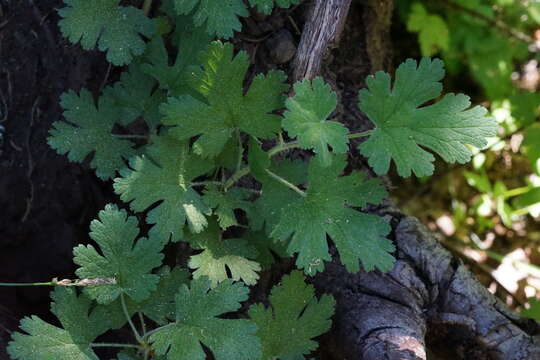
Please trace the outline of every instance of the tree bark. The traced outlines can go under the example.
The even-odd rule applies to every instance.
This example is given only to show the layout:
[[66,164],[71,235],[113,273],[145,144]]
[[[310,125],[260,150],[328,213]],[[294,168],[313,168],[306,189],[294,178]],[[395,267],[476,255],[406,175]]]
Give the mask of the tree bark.
[[[332,293],[337,300],[337,310],[333,331],[323,339],[323,358],[376,360],[383,359],[466,359],[521,360],[540,359],[540,325],[534,321],[519,318],[479,283],[461,261],[453,257],[418,220],[404,215],[390,205],[372,210],[389,220],[393,229],[391,237],[396,246],[396,266],[387,274],[376,272],[349,274],[336,258],[326,266],[326,271],[316,276],[313,282],[321,292]],[[323,75],[339,94],[341,106],[336,117],[355,130],[373,127],[368,119],[356,108],[356,95],[366,75],[381,69],[389,70],[391,56],[389,34],[393,5],[392,0],[368,0],[353,3],[337,0],[315,0],[304,30],[294,65],[295,80]],[[369,171],[365,163],[353,160],[353,166]]]

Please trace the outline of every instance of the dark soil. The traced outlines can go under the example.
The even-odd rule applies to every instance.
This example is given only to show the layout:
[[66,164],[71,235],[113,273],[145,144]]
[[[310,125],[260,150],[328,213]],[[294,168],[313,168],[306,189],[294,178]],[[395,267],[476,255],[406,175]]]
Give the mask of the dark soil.
[[[100,182],[89,168],[67,162],[66,157],[57,155],[46,143],[47,134],[53,122],[61,119],[62,111],[59,105],[59,96],[68,89],[88,88],[96,92],[107,77],[108,67],[101,54],[84,52],[66,42],[60,35],[57,27],[58,17],[56,9],[62,5],[60,0],[6,0],[1,3],[0,32],[0,125],[5,128],[0,139],[0,282],[23,282],[50,281],[53,277],[66,278],[73,277],[72,249],[75,244],[87,241],[89,223],[103,205],[114,198],[109,184]],[[40,287],[8,288],[0,287],[0,359],[6,358],[5,341],[9,339],[9,332],[15,329],[21,317],[35,314],[49,321],[54,321],[48,310],[50,288]]]

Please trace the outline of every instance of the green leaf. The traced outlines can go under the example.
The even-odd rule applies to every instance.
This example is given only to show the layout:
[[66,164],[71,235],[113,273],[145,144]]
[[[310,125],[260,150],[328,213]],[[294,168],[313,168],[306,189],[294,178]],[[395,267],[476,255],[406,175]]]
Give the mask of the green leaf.
[[540,127],[536,124],[526,128],[524,134],[523,149],[527,156],[531,164],[538,174],[540,172],[540,164],[538,161],[540,158]]
[[164,115],[163,124],[174,126],[169,133],[180,140],[184,140],[195,136],[202,135],[194,142],[194,149],[196,153],[205,157],[215,157],[222,152],[225,145],[235,131],[239,129],[253,136],[263,138],[271,138],[280,130],[280,117],[269,113],[283,106],[283,93],[288,87],[284,84],[285,76],[283,72],[271,72],[266,75],[258,75],[254,78],[248,91],[245,96],[243,83],[249,64],[246,52],[241,52],[233,58],[233,45],[214,42],[210,47],[203,62],[205,70],[200,81],[199,91],[207,100],[207,104],[189,96],[182,96],[175,98],[170,98],[168,102],[162,105],[161,111]]
[[346,166],[345,156],[336,156],[329,167],[324,167],[318,162],[310,162],[308,187],[305,196],[297,199],[282,210],[279,222],[270,235],[277,240],[284,241],[292,237],[287,250],[289,254],[298,253],[296,265],[310,275],[323,270],[323,260],[332,260],[328,250],[327,233],[333,241],[340,255],[341,261],[350,272],[359,271],[359,259],[366,271],[376,268],[384,272],[393,268],[394,259],[390,254],[395,248],[385,236],[390,232],[390,226],[378,216],[359,212],[346,206],[347,205],[364,208],[367,203],[379,204],[387,193],[376,179],[366,180],[364,173],[356,172],[346,177],[338,177]]
[[216,360],[224,360],[233,359],[238,360],[257,359],[261,356],[260,341],[255,335],[257,328],[251,321],[244,319],[230,319],[218,318],[220,315],[238,310],[241,306],[240,302],[247,300],[249,289],[240,283],[233,283],[229,280],[222,282],[215,289],[210,289],[210,280],[203,278],[192,280],[190,287],[183,284],[176,296],[176,321],[167,326],[163,327],[148,338],[159,356],[166,354],[168,359],[181,360],[205,360],[206,356],[201,344],[205,345],[212,353]]
[[470,160],[471,152],[466,144],[481,148],[487,145],[486,137],[496,136],[497,124],[493,119],[484,117],[487,109],[479,106],[466,110],[470,105],[469,98],[462,94],[448,94],[435,104],[419,107],[426,102],[439,96],[442,89],[440,81],[444,75],[443,62],[437,59],[433,60],[424,57],[417,68],[416,61],[409,59],[398,67],[393,88],[390,87],[390,76],[384,72],[379,72],[374,76],[369,76],[366,81],[368,88],[360,91],[359,106],[376,126],[372,134],[359,148],[363,155],[369,158],[369,163],[377,174],[387,174],[392,158],[396,164],[399,176],[408,177],[413,171],[418,177],[432,175],[434,156],[421,147],[427,148],[439,154],[447,163],[464,163]]
[[142,116],[150,128],[153,128],[159,124],[161,115],[159,113],[159,105],[167,99],[163,92],[155,89],[157,83],[152,78],[144,73],[140,64],[135,63],[130,65],[129,70],[122,73],[120,81],[111,86],[104,89],[104,96],[110,96],[121,110],[120,121],[121,125],[128,125],[139,117]]
[[438,15],[429,14],[421,3],[415,2],[412,6],[407,22],[407,31],[418,33],[418,37],[420,45],[421,52],[423,56],[431,56],[440,51],[441,50],[448,50],[449,46],[449,30],[447,25],[443,18]]
[[[270,14],[274,7],[274,0],[249,0],[251,6],[257,8],[257,10],[265,14]],[[293,5],[301,2],[303,0],[276,0],[277,6],[283,8],[288,8]]]
[[308,149],[313,149],[324,166],[329,166],[331,162],[329,147],[331,147],[334,153],[346,153],[348,150],[347,128],[341,123],[334,121],[326,121],[337,105],[337,96],[330,87],[322,78],[318,77],[312,81],[306,80],[294,84],[295,96],[290,98],[286,102],[287,110],[284,115],[283,127],[292,138],[297,138],[301,148]]
[[135,301],[142,301],[149,297],[151,292],[155,290],[160,276],[151,273],[152,269],[161,266],[163,242],[153,241],[141,237],[136,243],[135,239],[139,232],[138,223],[136,217],[128,217],[125,210],[120,210],[114,205],[109,204],[99,214],[99,220],[92,221],[90,228],[90,237],[99,245],[102,255],[91,245],[86,246],[80,245],[74,249],[74,262],[81,267],[75,273],[81,278],[115,278],[118,284],[85,287],[85,292],[99,303],[107,304],[117,299],[121,294],[125,294]]
[[534,320],[539,321],[540,321],[540,301],[539,299],[531,298],[530,301],[530,308],[526,309],[521,312],[521,316],[534,319]]
[[238,18],[248,16],[249,14],[242,0],[223,0],[219,1],[211,0],[174,0],[175,8],[178,14],[193,14],[193,21],[196,26],[200,26],[206,23],[206,31],[211,35],[227,39],[233,36],[233,31],[240,31],[242,26]]
[[118,6],[120,0],[64,0],[66,6],[58,11],[62,19],[58,22],[62,33],[73,43],[80,43],[85,50],[89,50],[98,45],[99,50],[107,52],[107,60],[117,66],[125,65],[131,62],[134,56],[141,55],[145,49],[145,43],[140,36],[151,37],[156,30],[154,22],[145,16],[141,10],[131,6],[126,7]]
[[196,249],[200,249],[204,251],[196,255],[192,255],[189,261],[189,268],[197,270],[192,274],[195,279],[205,276],[210,279],[212,287],[216,287],[218,283],[228,279],[227,268],[230,272],[232,280],[237,281],[242,280],[248,285],[255,285],[259,277],[257,272],[261,270],[261,266],[257,262],[250,260],[257,256],[256,250],[243,239],[222,239],[222,234],[216,221],[212,220],[205,232],[189,236],[186,240]]
[[328,331],[331,326],[331,318],[334,312],[335,301],[330,295],[323,295],[319,301],[315,298],[314,287],[305,283],[301,271],[294,271],[289,275],[284,276],[280,285],[273,287],[269,300],[271,307],[266,308],[261,304],[253,304],[249,310],[249,315],[258,327],[257,335],[261,338],[263,354],[262,359],[267,360],[278,358],[298,357],[303,359],[302,355],[306,355],[317,348],[317,342],[310,340]]
[[111,132],[116,123],[121,124],[122,120],[121,115],[122,111],[115,105],[114,100],[106,96],[100,98],[97,107],[89,90],[82,89],[79,96],[72,91],[63,94],[61,98],[61,105],[64,110],[64,117],[69,122],[54,122],[47,143],[60,154],[67,154],[69,160],[75,162],[83,162],[86,157],[92,153],[94,154],[90,166],[95,169],[98,177],[105,180],[114,176],[116,170],[125,166],[124,159],[128,159],[136,153],[131,142],[114,137]]
[[286,250],[287,246],[282,242],[274,242],[267,234],[262,231],[255,231],[253,232],[249,232],[242,237],[247,240],[248,244],[255,247],[257,255],[253,260],[260,264],[262,270],[268,270],[275,261],[273,253],[282,258],[289,257]]
[[243,209],[246,213],[250,211],[251,207],[251,202],[247,201],[250,195],[249,191],[247,189],[237,188],[233,188],[225,192],[220,191],[216,186],[210,186],[204,191],[203,200],[208,206],[213,209],[213,213],[217,215],[220,227],[224,230],[232,226],[237,226],[238,224],[234,210],[237,209]]
[[12,340],[7,349],[12,359],[29,360],[99,360],[89,345],[94,339],[109,329],[109,322],[103,313],[91,312],[91,300],[84,296],[77,296],[75,288],[56,287],[51,294],[52,301],[51,306],[51,311],[59,319],[63,329],[47,323],[35,316],[25,318],[21,320],[21,328],[26,334],[18,332],[13,333]]
[[[131,316],[138,312],[142,313],[146,316],[160,325],[166,325],[170,320],[174,320],[175,314],[175,296],[181,284],[188,284],[189,272],[185,269],[177,267],[172,270],[166,265],[158,270],[159,281],[156,290],[151,293],[150,297],[141,302],[136,302],[129,298],[125,299],[126,306],[129,314]],[[121,300],[118,299],[107,305],[100,304],[96,306],[95,313],[101,315],[109,320],[111,329],[118,329],[124,326],[128,322],[122,307]]]
[[159,82],[161,88],[168,90],[170,96],[190,95],[197,96],[194,86],[194,74],[201,71],[195,65],[199,65],[199,55],[208,48],[211,38],[202,28],[193,26],[191,22],[184,19],[178,19],[176,23],[176,33],[175,37],[179,37],[180,41],[176,58],[172,65],[169,64],[169,56],[162,37],[156,37],[152,39],[148,45],[148,50],[145,56],[145,62],[142,66],[143,71],[154,78]]
[[[254,202],[252,211],[248,215],[250,222],[250,227],[254,230],[259,230],[264,229],[269,235],[279,222],[282,209],[300,198],[298,194],[289,188],[285,187],[264,172],[264,167],[267,163],[261,162],[260,177],[254,172],[256,179],[262,183],[262,187],[261,196]],[[286,179],[295,185],[305,184],[307,180],[307,163],[300,160],[295,160],[283,159],[268,168],[274,173]],[[250,167],[253,167],[253,161],[250,160]],[[267,153],[261,152],[261,155]]]
[[266,169],[270,168],[271,160],[268,152],[263,151],[259,143],[254,137],[250,138],[248,157],[248,161],[251,173],[256,179],[267,178]]
[[160,136],[153,139],[155,143],[147,149],[147,154],[130,159],[130,168],[120,171],[121,177],[114,180],[115,193],[119,194],[122,201],[129,202],[132,210],[140,212],[161,201],[161,203],[149,211],[146,220],[148,224],[155,224],[149,232],[151,238],[157,237],[161,241],[167,241],[172,235],[172,241],[181,240],[186,220],[191,231],[196,233],[202,231],[207,225],[206,215],[211,213],[210,208],[203,203],[201,196],[191,187],[191,181],[212,169],[212,164],[190,153],[188,143],[178,141],[167,136]]

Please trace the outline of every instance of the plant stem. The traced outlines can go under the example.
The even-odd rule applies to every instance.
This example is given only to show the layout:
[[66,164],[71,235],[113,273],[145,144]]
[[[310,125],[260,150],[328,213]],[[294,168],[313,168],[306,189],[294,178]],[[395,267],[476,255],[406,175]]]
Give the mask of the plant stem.
[[147,17],[151,9],[152,5],[152,0],[144,0],[143,6],[142,9],[143,12]]
[[[268,156],[272,157],[281,152],[300,147],[299,143],[296,141],[277,145],[268,151]],[[239,179],[246,175],[250,173],[249,166],[241,169],[236,172],[228,179],[224,185],[224,189],[225,191],[235,184]],[[352,139],[364,137],[368,136],[374,131],[372,130],[356,133],[349,133],[347,136],[348,139]],[[300,192],[304,193],[303,197],[306,194],[302,190],[298,189]]]
[[194,186],[200,186],[215,185],[219,186],[223,185],[223,183],[218,181],[204,181],[200,182],[193,182],[189,185]]
[[238,171],[241,169],[243,156],[243,148],[242,141],[239,128],[236,132],[238,139],[238,150],[239,152],[237,162],[236,171]]
[[128,134],[110,134],[114,137],[121,139],[148,139],[149,137],[150,136],[146,135]]
[[285,179],[267,169],[266,168],[266,173],[273,178],[279,182],[292,190],[296,192],[303,197],[307,196],[305,192],[300,189],[296,186]]
[[347,136],[348,139],[352,139],[364,137],[369,136],[372,134],[373,130],[367,130],[367,131],[355,133],[349,133]]
[[168,324],[154,329],[148,332],[144,335],[143,340],[145,340],[149,338],[152,335],[157,332],[162,330],[162,329],[176,325],[176,322],[173,322]]
[[131,348],[135,348],[139,349],[143,348],[140,345],[130,344],[109,343],[108,343],[92,343],[91,342],[90,347],[114,347]]
[[246,167],[242,169],[233,174],[227,181],[224,186],[224,190],[226,191],[229,188],[241,178],[246,175],[250,173],[250,171],[249,167]]
[[45,282],[25,283],[6,283],[0,282],[0,286],[13,287],[32,286],[56,286],[56,283],[52,281],[50,282]]
[[127,320],[136,339],[140,344],[144,344],[143,340],[138,331],[133,323],[128,311],[125,301],[125,298],[123,292],[120,296],[122,308]]
[[143,335],[143,338],[146,333],[146,326],[143,314],[140,312],[136,313],[138,314],[139,320],[141,324],[142,332],[142,337]]

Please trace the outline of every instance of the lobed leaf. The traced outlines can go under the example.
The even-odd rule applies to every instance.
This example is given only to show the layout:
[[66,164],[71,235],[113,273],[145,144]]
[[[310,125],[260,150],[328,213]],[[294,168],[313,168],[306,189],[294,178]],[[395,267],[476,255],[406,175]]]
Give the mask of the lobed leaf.
[[90,50],[97,45],[100,51],[107,51],[107,60],[113,64],[119,66],[129,64],[135,56],[141,55],[144,51],[146,46],[141,36],[149,38],[155,33],[155,25],[153,21],[144,15],[143,11],[131,6],[118,6],[120,0],[63,0],[67,6],[57,11],[62,18],[58,23],[62,32],[72,43],[80,43],[85,50]]
[[308,149],[313,149],[324,166],[329,166],[332,158],[330,155],[329,147],[331,147],[334,153],[346,153],[348,150],[347,128],[341,123],[334,121],[326,121],[337,105],[337,96],[321,77],[311,80],[306,80],[299,82],[294,85],[295,95],[287,99],[286,104],[287,110],[284,114],[283,127],[292,138],[297,138],[301,148]]
[[223,281],[212,290],[209,279],[200,278],[192,281],[190,286],[182,285],[176,296],[176,321],[152,334],[149,339],[158,355],[166,355],[167,359],[182,360],[205,360],[206,356],[201,344],[207,347],[212,353],[216,360],[236,359],[240,360],[257,359],[261,356],[260,340],[255,335],[257,328],[251,321],[244,319],[230,319],[218,318],[220,315],[238,310],[241,302],[247,300],[249,289],[240,283],[234,283],[230,280]]
[[154,137],[154,142],[147,150],[147,154],[130,159],[130,168],[123,169],[120,173],[121,177],[114,179],[114,188],[116,193],[120,195],[122,201],[129,202],[132,210],[140,212],[159,202],[161,203],[148,212],[146,219],[148,224],[155,224],[149,232],[151,238],[156,238],[167,242],[171,237],[172,241],[179,241],[183,236],[183,230],[186,220],[191,231],[196,233],[202,231],[207,225],[206,216],[211,214],[211,210],[203,201],[201,197],[191,186],[191,181],[212,169],[212,163],[190,153],[188,143],[179,141],[167,136]]
[[135,217],[128,217],[125,210],[120,210],[114,205],[109,204],[99,214],[99,220],[92,220],[90,236],[99,246],[102,255],[91,245],[80,245],[74,249],[74,262],[80,266],[75,273],[81,278],[116,278],[116,284],[85,287],[84,292],[101,304],[107,304],[117,299],[122,293],[136,301],[142,301],[148,298],[155,289],[159,280],[159,276],[150,272],[161,264],[163,257],[161,253],[164,243],[143,238],[134,242],[139,232],[138,223]]
[[169,99],[167,103],[162,106],[161,110],[164,116],[163,123],[170,126],[174,126],[170,131],[170,135],[180,140],[185,140],[199,135],[194,144],[194,152],[206,158],[213,158],[219,155],[234,132],[241,130],[253,136],[263,138],[271,138],[280,130],[280,117],[269,113],[283,106],[283,92],[288,88],[284,81],[286,76],[281,72],[271,72],[265,76],[260,74],[254,78],[249,89],[245,95],[243,83],[249,64],[246,52],[241,52],[233,59],[233,45],[213,42],[205,55],[204,62],[204,72],[199,80],[198,90],[206,99],[206,103],[189,96],[182,96]]
[[480,106],[466,110],[470,105],[469,98],[462,94],[448,94],[438,102],[431,105],[419,107],[426,102],[434,99],[440,95],[442,88],[440,81],[444,75],[443,62],[437,59],[433,60],[424,57],[418,66],[415,60],[409,59],[398,67],[393,88],[391,90],[390,77],[387,73],[379,72],[374,76],[369,76],[366,81],[368,88],[361,91],[359,97],[359,106],[376,126],[372,134],[359,148],[362,154],[369,158],[369,163],[378,175],[388,173],[391,160],[395,162],[400,176],[407,177],[413,172],[419,177],[433,174],[435,157],[421,147],[427,148],[438,154],[446,161],[452,163],[465,163],[471,159],[471,150],[465,145],[470,145],[481,148],[487,145],[486,137],[495,136],[497,129],[497,124],[493,119],[485,117],[487,110]]
[[68,122],[54,122],[47,143],[60,154],[67,154],[69,160],[75,162],[83,162],[88,155],[94,154],[89,166],[95,169],[97,176],[104,180],[112,178],[117,170],[125,166],[124,159],[128,159],[136,153],[133,147],[133,143],[127,140],[114,137],[111,132],[115,124],[122,124],[122,111],[110,96],[104,96],[100,98],[97,107],[94,103],[94,99],[88,90],[84,89],[78,95],[71,91],[62,95],[61,104],[64,110],[64,117]]
[[330,295],[323,295],[319,301],[315,298],[314,287],[305,283],[303,275],[300,271],[294,271],[289,275],[284,276],[280,284],[273,287],[269,299],[270,307],[266,308],[261,304],[253,304],[249,310],[249,315],[258,328],[257,334],[261,339],[263,356],[262,360],[269,360],[277,358],[301,358],[317,348],[317,343],[311,339],[328,331],[331,326],[331,317],[334,313],[335,301]]

